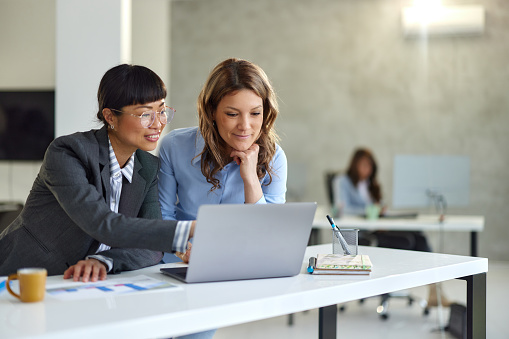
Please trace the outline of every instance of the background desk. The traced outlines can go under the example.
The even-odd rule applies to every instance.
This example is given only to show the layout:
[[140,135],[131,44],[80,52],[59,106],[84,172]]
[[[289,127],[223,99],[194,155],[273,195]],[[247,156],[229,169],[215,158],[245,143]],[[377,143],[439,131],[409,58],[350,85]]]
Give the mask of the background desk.
[[[23,304],[4,291],[0,295],[0,339],[24,337],[39,338],[145,338],[168,337],[269,318],[320,307],[319,318],[320,338],[336,338],[336,304],[451,279],[467,277],[467,301],[470,338],[483,339],[486,335],[486,273],[488,269],[488,259],[480,258],[369,247],[360,247],[361,253],[370,255],[374,265],[371,277],[325,276],[315,276],[305,273],[305,262],[301,273],[295,277],[198,284],[184,284],[158,273],[160,267],[174,264],[159,265],[137,271],[127,272],[109,278],[145,275],[158,279],[171,281],[182,286],[177,290],[163,290],[76,301],[60,301],[47,296],[43,302],[32,304]],[[304,260],[319,253],[330,253],[331,245],[308,246]],[[48,277],[48,287],[62,282],[62,276]]]
[[[357,228],[361,230],[372,231],[382,230],[393,231],[457,231],[470,232],[471,237],[470,246],[470,256],[477,256],[478,249],[477,244],[477,233],[482,231],[484,228],[485,221],[483,216],[461,216],[447,215],[443,223],[439,223],[439,215],[418,215],[417,218],[402,219],[396,218],[382,218],[375,220],[367,220],[366,218],[351,216],[346,216],[334,219],[339,228]],[[324,208],[318,208],[313,223],[314,229],[326,229],[330,230],[331,226],[325,217],[327,213]]]

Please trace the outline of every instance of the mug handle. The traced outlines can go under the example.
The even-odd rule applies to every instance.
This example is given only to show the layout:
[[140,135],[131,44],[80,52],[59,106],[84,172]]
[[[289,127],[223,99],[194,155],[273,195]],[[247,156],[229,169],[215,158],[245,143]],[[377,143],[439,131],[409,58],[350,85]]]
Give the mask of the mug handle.
[[17,280],[18,278],[17,274],[13,274],[9,275],[7,280],[6,283],[6,287],[9,293],[15,297],[19,299],[21,299],[21,297],[20,295],[15,293],[10,287],[10,281],[13,280]]

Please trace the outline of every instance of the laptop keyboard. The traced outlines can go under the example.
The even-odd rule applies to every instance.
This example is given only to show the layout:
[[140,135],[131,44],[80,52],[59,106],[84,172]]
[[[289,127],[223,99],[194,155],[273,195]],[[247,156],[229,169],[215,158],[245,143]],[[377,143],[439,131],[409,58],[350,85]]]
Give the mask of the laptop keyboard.
[[187,267],[175,267],[171,268],[163,268],[159,269],[164,273],[175,278],[181,279],[181,280],[185,281],[187,273]]
[[187,268],[183,269],[185,270],[177,270],[173,272],[171,272],[175,275],[181,277],[184,281],[186,278],[187,272]]

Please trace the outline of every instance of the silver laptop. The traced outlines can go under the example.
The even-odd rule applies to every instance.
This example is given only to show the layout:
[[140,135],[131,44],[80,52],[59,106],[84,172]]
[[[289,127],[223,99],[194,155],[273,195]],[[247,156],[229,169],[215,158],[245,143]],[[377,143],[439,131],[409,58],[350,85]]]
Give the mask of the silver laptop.
[[308,243],[316,208],[316,203],[258,204],[241,204],[203,205],[199,208],[191,253],[188,267],[166,268],[161,268],[161,272],[188,283],[221,281],[294,276],[300,272],[306,247]]

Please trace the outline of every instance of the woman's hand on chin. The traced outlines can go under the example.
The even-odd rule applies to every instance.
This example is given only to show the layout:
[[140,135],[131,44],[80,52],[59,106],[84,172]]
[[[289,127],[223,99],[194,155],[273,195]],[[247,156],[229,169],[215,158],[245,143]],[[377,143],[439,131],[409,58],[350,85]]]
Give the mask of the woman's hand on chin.
[[257,174],[258,157],[259,149],[259,145],[254,144],[244,151],[239,151],[235,150],[231,152],[231,155],[236,162],[240,167],[240,175],[244,182],[245,203],[256,203],[263,195],[260,181]]
[[233,159],[240,167],[240,175],[244,181],[249,180],[258,180],[257,173],[257,169],[259,148],[259,144],[252,144],[247,150],[243,151],[234,150],[229,154]]

